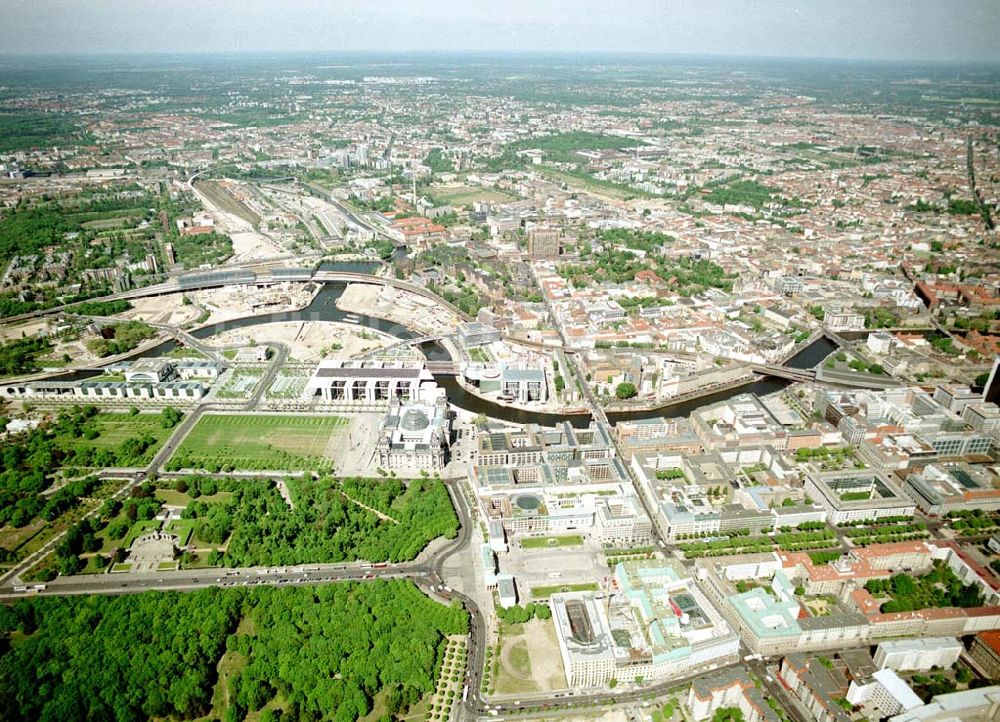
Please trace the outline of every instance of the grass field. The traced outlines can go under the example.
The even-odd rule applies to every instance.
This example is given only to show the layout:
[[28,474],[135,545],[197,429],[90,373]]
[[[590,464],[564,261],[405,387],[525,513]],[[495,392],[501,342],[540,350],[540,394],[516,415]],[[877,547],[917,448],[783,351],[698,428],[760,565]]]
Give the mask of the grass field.
[[89,221],[82,223],[82,227],[94,230],[104,230],[120,228],[124,226],[133,220],[131,217],[119,217],[117,218],[101,219]]
[[122,545],[122,548],[129,549],[136,538],[150,531],[159,529],[161,522],[154,519],[152,520],[142,520],[135,522],[131,528]]
[[531,589],[532,598],[537,601],[547,599],[553,594],[564,592],[598,591],[598,584],[591,582],[586,583],[568,584],[533,587]]
[[433,188],[432,192],[435,198],[453,206],[469,206],[476,202],[495,203],[503,203],[515,200],[514,196],[497,191],[461,185],[463,186],[448,186],[440,188]]
[[23,527],[18,528],[11,526],[6,526],[0,529],[0,547],[9,551],[13,551],[28,541],[45,526],[45,521],[40,518],[35,518],[32,522]]
[[500,644],[499,662],[494,687],[496,695],[519,695],[565,688],[565,673],[553,622],[536,619],[524,624],[510,625],[503,628]]
[[591,177],[582,178],[570,173],[565,173],[555,169],[546,167],[534,167],[533,170],[538,171],[553,181],[566,183],[569,187],[591,193],[597,196],[603,196],[619,200],[648,196],[643,191],[620,184],[610,182]]
[[575,546],[584,544],[582,535],[564,535],[562,536],[540,537],[525,538],[521,540],[521,547],[525,549],[532,549],[558,547]]
[[256,415],[205,415],[186,438],[169,462],[169,468],[199,468],[211,470],[243,469],[254,470],[293,470],[305,468],[326,469],[333,464],[326,452],[331,439],[347,422],[344,418],[333,416]]
[[95,439],[87,439],[67,437],[58,441],[63,448],[82,448],[86,447],[117,450],[124,441],[148,434],[157,440],[144,453],[141,463],[148,463],[159,448],[173,432],[174,428],[164,428],[160,414],[144,414],[132,415],[125,413],[100,413],[87,423],[95,426],[99,434]]
[[178,546],[183,547],[187,546],[191,539],[197,521],[194,519],[171,520],[165,528],[165,531],[176,534],[179,536]]
[[[154,496],[166,505],[180,507],[185,507],[192,502],[192,497],[186,493],[181,492],[171,489],[157,488]],[[204,495],[199,497],[199,500],[207,503],[228,501],[232,496],[232,492],[222,491],[212,495]]]

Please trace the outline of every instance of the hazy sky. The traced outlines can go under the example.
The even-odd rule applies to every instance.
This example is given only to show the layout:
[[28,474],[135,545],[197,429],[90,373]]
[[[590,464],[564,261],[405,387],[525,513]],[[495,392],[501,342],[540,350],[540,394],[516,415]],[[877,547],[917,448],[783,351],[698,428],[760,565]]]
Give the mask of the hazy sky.
[[983,60],[1000,62],[1000,0],[131,0],[0,0],[0,54],[192,51],[337,51],[382,50],[629,51],[696,54],[932,60]]

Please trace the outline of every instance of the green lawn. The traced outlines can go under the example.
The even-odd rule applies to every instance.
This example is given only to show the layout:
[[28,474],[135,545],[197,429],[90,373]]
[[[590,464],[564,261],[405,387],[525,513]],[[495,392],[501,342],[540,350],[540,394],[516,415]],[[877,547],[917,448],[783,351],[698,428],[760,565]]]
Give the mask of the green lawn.
[[582,535],[565,535],[561,536],[539,537],[526,538],[521,541],[521,547],[525,549],[532,549],[556,547],[562,547],[582,545],[584,540]]
[[508,194],[488,189],[483,189],[470,186],[450,186],[442,188],[432,188],[432,192],[435,198],[445,203],[455,206],[468,206],[476,202],[495,203],[502,203],[512,201],[516,198]]
[[511,648],[509,656],[509,661],[515,672],[518,676],[525,677],[530,677],[531,673],[531,667],[530,656],[528,652],[527,645],[524,641],[519,641]]
[[99,433],[94,439],[74,438],[68,435],[58,440],[60,447],[67,449],[92,448],[98,450],[107,449],[117,452],[124,441],[148,435],[156,440],[144,452],[140,463],[148,463],[160,447],[173,432],[174,428],[163,428],[161,414],[155,413],[134,415],[126,413],[100,413],[87,422],[87,426],[93,426]]
[[[155,497],[166,505],[178,507],[186,507],[193,499],[189,494],[171,489],[161,488],[157,488],[155,492]],[[221,491],[211,495],[203,495],[198,497],[200,501],[208,503],[228,501],[232,497],[232,492],[226,491]]]
[[196,523],[196,519],[182,519],[170,521],[165,528],[166,531],[177,534],[179,538],[178,547],[185,547],[189,542],[193,533]]
[[492,359],[489,354],[484,348],[474,347],[468,350],[470,359],[475,362],[490,363]]
[[594,582],[586,582],[588,583],[566,584],[562,584],[534,587],[531,588],[531,595],[534,600],[540,600],[549,598],[553,594],[564,592],[598,591],[598,584]]
[[161,522],[157,520],[141,520],[134,523],[121,546],[126,549],[130,548],[134,540],[145,533],[159,528]]
[[200,468],[212,471],[238,469],[258,470],[309,469],[330,469],[333,460],[326,454],[331,438],[348,423],[346,419],[334,416],[268,415],[213,415],[203,416],[169,461],[168,469]]

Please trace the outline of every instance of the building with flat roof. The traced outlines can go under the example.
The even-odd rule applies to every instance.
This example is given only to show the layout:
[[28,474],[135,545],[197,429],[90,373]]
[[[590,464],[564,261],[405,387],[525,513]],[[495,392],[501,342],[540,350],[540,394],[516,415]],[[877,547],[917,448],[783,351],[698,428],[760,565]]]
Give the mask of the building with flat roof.
[[474,321],[459,324],[457,328],[457,336],[459,341],[463,348],[467,349],[480,346],[487,345],[495,341],[499,341],[501,337],[500,331],[492,326]]
[[540,368],[515,368],[505,367],[500,370],[500,391],[502,396],[519,403],[536,402],[545,402],[548,397],[548,390],[545,370]]
[[303,401],[321,400],[326,403],[341,405],[359,404],[388,406],[393,400],[400,403],[415,402],[425,402],[436,397],[438,388],[432,374],[419,362],[332,359],[321,361],[306,385],[302,394]]
[[603,546],[631,546],[647,544],[651,536],[651,524],[628,478],[627,471],[616,454],[608,426],[598,423],[587,429],[575,429],[568,422],[551,428],[528,425],[519,429],[497,425],[479,432],[477,449],[470,474],[484,518],[499,525],[509,534],[544,534],[571,530],[590,534]]
[[969,386],[956,384],[941,384],[934,389],[933,399],[944,407],[951,411],[961,414],[968,405],[982,401],[981,394],[973,392]]
[[508,608],[515,606],[518,601],[517,587],[514,576],[507,574],[497,576],[497,589],[498,599],[501,607]]
[[996,722],[1000,717],[1000,686],[991,686],[940,695],[936,695],[926,704],[916,707],[890,718],[889,722]]
[[973,639],[969,649],[969,655],[986,674],[989,679],[1000,679],[1000,630],[988,630],[979,632]]
[[713,452],[701,454],[663,453],[634,453],[629,463],[644,501],[654,515],[653,521],[663,538],[675,540],[700,534],[719,535],[748,530],[752,533],[768,532],[783,526],[796,526],[808,521],[824,521],[827,512],[820,507],[798,504],[790,508],[765,502],[758,490],[742,488],[733,494],[730,489],[737,485],[737,469],[744,464],[759,464],[768,469],[777,469],[776,474],[783,474],[782,463],[774,449],[748,449],[745,458],[733,451],[735,464],[727,462],[725,453]]
[[702,443],[688,420],[683,418],[652,418],[617,422],[614,428],[623,454],[627,459],[636,453],[651,454],[663,452],[674,452],[696,454],[703,451]]
[[875,520],[888,517],[913,516],[916,505],[888,475],[872,469],[820,472],[811,472],[807,474],[804,487],[806,492],[814,501],[827,510],[828,518],[834,524],[864,520]]
[[892,669],[885,668],[874,672],[869,678],[861,680],[852,680],[846,696],[847,701],[854,705],[862,707],[863,713],[869,718],[883,719],[920,706],[924,703],[913,691],[905,681]]
[[595,496],[594,537],[602,546],[623,549],[646,546],[652,542],[652,524],[643,508],[639,499],[634,492],[610,496]]
[[[765,654],[830,650],[904,636],[928,637],[957,636],[1000,627],[1000,595],[991,574],[962,553],[956,544],[944,542],[899,542],[852,549],[834,562],[818,564],[805,552],[780,552],[699,559],[695,562],[699,583],[753,651]],[[893,574],[905,573],[919,576],[928,572],[937,564],[947,565],[963,584],[976,586],[984,596],[982,607],[921,609],[907,612],[882,612],[880,603],[863,587],[868,580],[890,578]],[[813,598],[823,598],[822,610],[817,611]]]
[[961,642],[953,637],[927,637],[918,639],[888,640],[880,643],[874,657],[874,662],[880,669],[887,668],[899,671],[910,671],[927,670],[933,667],[947,668],[952,666],[957,660],[964,648]]
[[646,682],[657,682],[686,674],[699,667],[735,661],[738,655],[739,639],[682,566],[670,561],[620,562],[615,568],[612,587],[609,593],[559,593],[550,598],[568,685],[575,687],[606,686],[611,679],[630,681],[640,678]]
[[528,242],[527,247],[528,255],[534,258],[556,258],[560,255],[561,249],[561,231],[557,228],[536,227],[528,230]]
[[686,705],[693,719],[699,721],[711,719],[720,708],[738,708],[743,715],[744,722],[781,722],[782,718],[770,706],[759,689],[755,685],[744,668],[738,667],[723,670],[699,676],[693,681],[689,690]]
[[125,400],[148,400],[170,403],[178,402],[191,403],[205,396],[208,389],[203,383],[192,381],[165,381],[156,383],[146,382],[106,381],[87,380],[81,381],[51,381],[20,382],[1,387],[4,397],[33,397],[75,402],[82,400],[94,402],[117,402]]
[[508,545],[506,539],[506,535],[501,519],[490,519],[487,523],[489,546],[496,553],[504,553],[508,551]]
[[1000,490],[995,487],[997,476],[988,467],[974,466],[964,462],[941,462],[928,465],[907,476],[903,484],[904,490],[924,513],[939,516],[945,515],[952,511],[979,509],[990,511],[1000,509]]
[[195,379],[216,379],[220,374],[220,367],[218,363],[208,359],[185,358],[181,359],[177,359],[174,363],[175,370],[180,379],[184,380]]
[[238,364],[258,364],[266,362],[268,357],[268,347],[265,345],[247,346],[237,350],[233,360]]
[[690,419],[694,430],[706,449],[713,450],[769,445],[781,451],[787,447],[788,431],[764,404],[754,394],[743,394],[727,400],[700,408],[691,414]]
[[983,434],[991,435],[995,439],[1000,438],[1000,406],[994,403],[986,402],[981,402],[967,405],[963,412],[963,419],[975,430]]
[[783,659],[780,671],[782,680],[818,722],[850,722],[851,716],[840,700],[846,700],[850,682],[847,676],[840,668],[833,665],[829,661],[800,654],[790,654]]
[[175,368],[173,363],[170,359],[158,358],[152,358],[134,362],[128,365],[124,372],[125,381],[132,383],[140,382],[157,383],[171,379],[175,374]]
[[483,573],[484,587],[489,591],[496,590],[498,583],[498,565],[495,551],[490,544],[484,543],[480,545],[480,560],[482,575]]
[[506,427],[485,429],[479,433],[475,462],[483,467],[502,466],[535,466],[541,463],[552,463],[559,460],[577,460],[587,462],[605,461],[617,457],[609,425],[598,422],[585,429],[576,429],[568,421],[554,427],[542,427],[530,424],[517,428]]

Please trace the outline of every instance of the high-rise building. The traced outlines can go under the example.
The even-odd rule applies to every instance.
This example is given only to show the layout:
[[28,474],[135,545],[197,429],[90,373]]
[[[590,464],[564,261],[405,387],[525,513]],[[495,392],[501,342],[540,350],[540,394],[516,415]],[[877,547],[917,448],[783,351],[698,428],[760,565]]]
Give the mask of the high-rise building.
[[561,234],[557,229],[543,228],[536,228],[528,231],[528,254],[533,257],[540,258],[555,258],[560,255],[561,247]]
[[984,388],[983,397],[985,401],[995,403],[1000,405],[1000,355],[998,355],[995,360],[993,367]]

